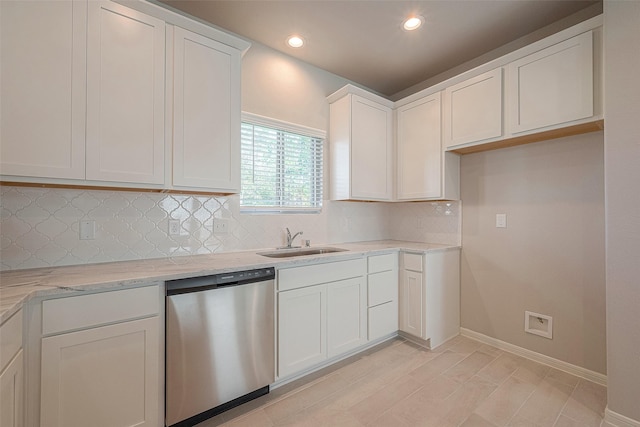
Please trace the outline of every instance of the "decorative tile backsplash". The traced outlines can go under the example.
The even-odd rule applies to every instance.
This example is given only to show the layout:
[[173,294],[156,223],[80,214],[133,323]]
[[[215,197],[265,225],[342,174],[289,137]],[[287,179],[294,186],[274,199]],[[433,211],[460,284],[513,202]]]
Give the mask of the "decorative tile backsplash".
[[[0,186],[0,269],[4,270],[168,257],[277,247],[284,244],[284,228],[289,227],[292,232],[304,231],[303,239],[309,239],[312,245],[386,239],[392,239],[450,244],[460,244],[460,202],[383,203],[325,202],[321,214],[240,214],[239,196],[218,197],[115,191],[68,189],[47,189],[24,187]],[[79,240],[79,225],[82,220],[95,221],[95,239]],[[227,233],[213,233],[213,225],[215,220],[224,220],[228,226]],[[181,232],[177,235],[169,235],[169,219],[179,220]]]

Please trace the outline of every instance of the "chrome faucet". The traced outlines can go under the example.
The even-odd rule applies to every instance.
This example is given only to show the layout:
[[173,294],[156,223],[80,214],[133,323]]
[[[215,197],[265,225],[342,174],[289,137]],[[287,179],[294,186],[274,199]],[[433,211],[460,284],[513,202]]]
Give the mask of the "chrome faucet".
[[287,227],[286,229],[286,245],[284,248],[288,249],[292,248],[292,244],[294,239],[299,235],[302,235],[303,233],[304,232],[300,231],[296,233],[292,236],[290,231]]

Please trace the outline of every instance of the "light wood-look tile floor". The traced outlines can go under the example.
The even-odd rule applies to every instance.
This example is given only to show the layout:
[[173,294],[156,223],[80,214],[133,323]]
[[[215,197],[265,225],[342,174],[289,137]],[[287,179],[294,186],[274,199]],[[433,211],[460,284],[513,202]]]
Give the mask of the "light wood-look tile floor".
[[274,390],[267,395],[201,423],[197,427],[229,426],[234,427],[309,426],[384,427],[433,426],[493,427],[497,426],[558,427],[600,427],[606,403],[606,388],[583,379],[458,335],[434,351],[428,351],[400,337],[302,379]]

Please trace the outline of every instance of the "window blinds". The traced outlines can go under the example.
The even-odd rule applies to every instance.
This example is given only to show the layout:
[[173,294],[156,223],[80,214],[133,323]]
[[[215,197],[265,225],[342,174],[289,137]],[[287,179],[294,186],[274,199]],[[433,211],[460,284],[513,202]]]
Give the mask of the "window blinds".
[[268,211],[303,211],[316,212],[320,210],[322,204],[323,166],[323,139],[313,136],[308,136],[284,130],[244,121],[241,128],[241,206],[243,210]]

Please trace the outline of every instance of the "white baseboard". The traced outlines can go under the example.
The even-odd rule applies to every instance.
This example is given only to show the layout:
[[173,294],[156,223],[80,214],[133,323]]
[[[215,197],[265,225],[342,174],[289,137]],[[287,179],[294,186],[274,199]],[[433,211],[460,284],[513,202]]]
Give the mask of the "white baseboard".
[[601,427],[640,427],[640,421],[637,421],[612,411],[607,407],[605,410],[605,415]]
[[539,363],[544,364],[579,377],[583,378],[598,384],[605,386],[607,385],[607,379],[606,375],[575,365],[523,348],[465,328],[461,328],[461,335],[481,342],[534,361]]

